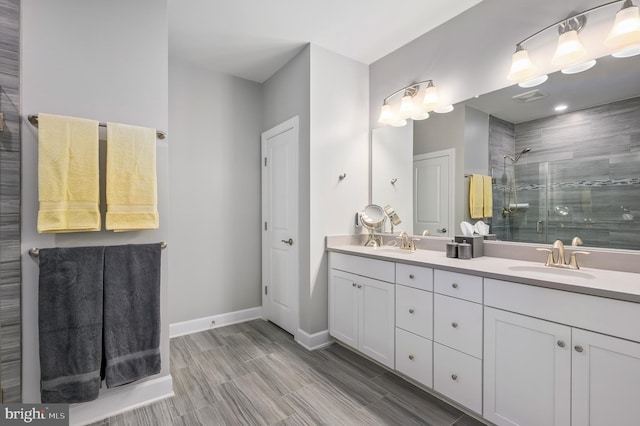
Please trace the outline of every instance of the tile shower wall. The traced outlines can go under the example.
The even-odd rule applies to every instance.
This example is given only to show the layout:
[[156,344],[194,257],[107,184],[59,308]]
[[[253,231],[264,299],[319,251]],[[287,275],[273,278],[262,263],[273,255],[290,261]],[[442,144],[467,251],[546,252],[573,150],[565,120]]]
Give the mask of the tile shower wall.
[[[640,98],[634,98],[584,110],[513,125],[513,151],[503,151],[509,142],[503,131],[509,124],[496,119],[490,120],[490,127],[496,135],[490,141],[492,166],[498,166],[501,174],[503,153],[519,152],[529,146],[532,151],[514,166],[507,165],[507,174],[515,172],[518,203],[528,203],[529,207],[506,219],[501,218],[500,210],[494,212],[496,228],[504,239],[510,231],[514,240],[532,242],[551,242],[557,239],[567,242],[577,235],[583,239],[585,245],[629,249],[640,249]],[[509,194],[499,180],[493,190],[500,195]],[[536,230],[538,220],[543,222],[541,233]],[[502,209],[501,199],[494,203],[496,209]]]
[[19,107],[20,57],[19,43],[20,0],[0,0],[0,112],[4,114],[5,126],[0,135],[0,385],[4,392],[4,402],[21,402],[21,318],[20,217],[20,170],[21,156]]

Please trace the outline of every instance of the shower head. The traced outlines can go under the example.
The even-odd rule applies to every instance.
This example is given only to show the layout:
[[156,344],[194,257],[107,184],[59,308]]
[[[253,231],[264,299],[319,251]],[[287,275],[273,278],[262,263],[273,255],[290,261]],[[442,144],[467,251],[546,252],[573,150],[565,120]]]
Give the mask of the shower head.
[[508,155],[505,155],[504,158],[507,158],[511,160],[513,162],[511,163],[516,163],[520,158],[522,155],[531,151],[531,149],[532,148],[528,147],[524,149],[519,153],[514,158]]

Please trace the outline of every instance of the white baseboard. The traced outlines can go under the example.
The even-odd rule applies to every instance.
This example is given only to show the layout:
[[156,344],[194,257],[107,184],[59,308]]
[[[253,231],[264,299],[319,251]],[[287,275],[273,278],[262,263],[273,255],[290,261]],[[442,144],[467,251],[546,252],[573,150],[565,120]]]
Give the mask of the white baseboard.
[[296,335],[296,342],[308,350],[317,350],[332,344],[335,341],[330,337],[328,329],[326,330],[312,334],[309,334],[299,328]]
[[85,425],[143,406],[148,405],[157,401],[174,396],[172,385],[172,379],[171,375],[167,375],[139,383],[102,391],[98,399],[93,401],[84,403],[71,405],[69,414],[70,426]]
[[252,320],[257,319],[262,317],[262,306],[253,308],[237,311],[181,322],[170,324],[170,338],[181,336],[220,327]]

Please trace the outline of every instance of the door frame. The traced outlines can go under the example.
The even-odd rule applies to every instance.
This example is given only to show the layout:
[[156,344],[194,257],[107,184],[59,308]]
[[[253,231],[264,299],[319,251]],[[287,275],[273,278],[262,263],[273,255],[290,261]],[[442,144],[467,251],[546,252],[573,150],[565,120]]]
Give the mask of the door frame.
[[[262,319],[267,320],[264,306],[267,298],[265,294],[265,287],[269,284],[264,281],[268,277],[271,266],[268,254],[270,244],[271,228],[267,226],[266,231],[264,224],[270,222],[269,211],[269,205],[271,198],[267,186],[267,167],[264,165],[267,158],[267,144],[268,140],[285,132],[293,129],[296,136],[294,147],[296,162],[293,166],[296,177],[296,182],[299,182],[298,178],[299,172],[299,117],[297,115],[265,131],[261,135],[261,200],[261,209],[262,249],[261,255],[262,259],[261,280],[261,297]],[[296,341],[297,339],[300,321],[299,316],[299,284],[294,286],[294,298],[292,309],[294,312],[294,331],[293,336]],[[294,282],[299,282],[300,274],[299,264],[300,256],[299,244],[296,244],[297,250]],[[299,206],[296,206],[296,216],[297,214],[295,234],[292,237],[294,241],[299,242],[300,229],[299,212]],[[296,195],[297,200],[299,201],[299,185]]]
[[[449,183],[450,189],[448,193],[449,207],[449,225],[447,228],[447,234],[442,236],[446,237],[455,235],[454,229],[455,223],[456,191],[455,168],[456,161],[455,156],[455,148],[449,148],[451,149],[440,150],[422,154],[418,154],[413,156],[412,168],[415,172],[415,162],[440,157],[447,156],[449,165]],[[415,194],[418,188],[414,188],[412,195],[412,205],[415,206]],[[415,175],[411,177],[415,182]]]

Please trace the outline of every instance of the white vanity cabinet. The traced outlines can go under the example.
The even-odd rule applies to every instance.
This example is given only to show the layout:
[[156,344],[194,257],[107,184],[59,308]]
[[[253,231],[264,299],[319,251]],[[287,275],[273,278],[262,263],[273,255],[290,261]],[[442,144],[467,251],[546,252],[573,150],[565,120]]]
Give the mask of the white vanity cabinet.
[[[484,353],[484,417],[498,425],[637,425],[640,417],[640,342],[640,331],[637,326],[640,322],[640,304],[494,280],[485,280],[485,304],[484,313],[485,320]],[[583,328],[593,328],[600,332],[588,331]],[[623,338],[603,334],[617,335]]]
[[434,277],[434,389],[444,395],[478,413],[482,413],[482,350],[483,318],[482,305],[483,281],[481,277],[435,269]]
[[402,264],[396,264],[396,340],[395,344],[396,358],[396,370],[429,388],[433,387],[433,269],[429,268]]
[[335,253],[329,253],[329,331],[330,335],[386,366],[394,369],[395,294],[395,267],[394,263]]

